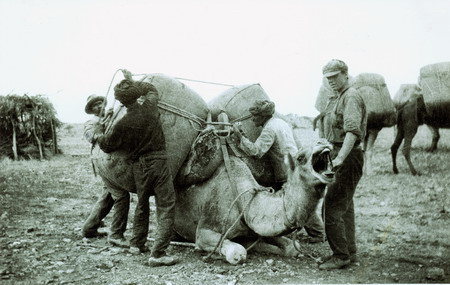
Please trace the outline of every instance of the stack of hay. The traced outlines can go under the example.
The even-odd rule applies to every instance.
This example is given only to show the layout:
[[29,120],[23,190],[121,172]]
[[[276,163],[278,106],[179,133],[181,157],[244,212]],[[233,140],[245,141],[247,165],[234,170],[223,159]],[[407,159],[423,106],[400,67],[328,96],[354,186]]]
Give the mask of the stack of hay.
[[429,117],[433,124],[438,127],[450,127],[450,114],[449,116],[450,108],[450,62],[442,62],[424,66],[420,70],[419,84],[422,89],[424,99]]

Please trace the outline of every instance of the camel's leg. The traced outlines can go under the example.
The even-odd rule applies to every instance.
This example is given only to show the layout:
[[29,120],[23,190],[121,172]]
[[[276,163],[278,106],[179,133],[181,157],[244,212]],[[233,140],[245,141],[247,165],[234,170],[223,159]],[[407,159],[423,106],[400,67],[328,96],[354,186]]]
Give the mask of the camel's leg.
[[391,147],[391,151],[393,167],[393,172],[396,174],[398,174],[398,170],[396,160],[398,150],[402,142],[404,137],[403,135],[403,131],[400,128],[403,126],[399,126],[396,132],[396,136],[395,137],[394,142]]
[[[289,256],[296,257],[301,253],[294,247],[293,240],[286,237],[264,237],[251,249],[257,252],[273,254],[285,256]],[[295,240],[297,248],[300,248],[300,244]]]
[[433,126],[427,125],[430,130],[432,133],[432,142],[430,146],[426,151],[433,152],[437,149],[437,144],[440,138],[439,130],[438,128]]
[[376,139],[380,130],[379,130],[371,129],[373,130],[368,130],[368,133],[365,139],[364,145],[365,157],[364,169],[364,173],[369,174],[370,174],[372,164],[373,152],[373,147]]
[[[241,245],[237,243],[231,241],[227,239],[224,239],[221,248],[216,249],[220,253],[225,256],[225,258],[229,263],[234,264],[242,263],[246,260],[247,252],[245,248]],[[198,227],[196,233],[196,246],[200,249],[208,252],[212,252],[220,241],[221,237],[221,234],[215,231],[208,229]]]
[[414,126],[410,126],[406,128],[405,133],[405,139],[403,147],[402,152],[406,160],[410,170],[413,175],[420,175],[420,174],[414,167],[411,160],[411,151],[412,141],[414,137],[417,132],[418,126],[416,125]]

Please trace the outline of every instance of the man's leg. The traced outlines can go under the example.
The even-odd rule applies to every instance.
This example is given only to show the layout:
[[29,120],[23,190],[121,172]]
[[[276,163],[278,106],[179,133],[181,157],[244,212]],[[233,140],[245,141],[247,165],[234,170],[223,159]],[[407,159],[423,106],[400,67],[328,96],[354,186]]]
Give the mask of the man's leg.
[[173,229],[175,212],[175,193],[169,168],[164,161],[164,165],[161,165],[161,169],[165,169],[161,173],[160,179],[155,188],[155,199],[157,211],[157,233],[153,247],[151,256],[158,257],[165,255],[165,251],[169,244],[173,233]]
[[111,210],[114,204],[114,201],[106,186],[103,186],[102,192],[99,196],[83,226],[82,231],[83,236],[88,238],[93,237],[102,236],[107,235],[100,233],[97,231],[100,226],[101,222],[107,215]]
[[133,227],[133,234],[130,243],[131,247],[138,248],[142,253],[148,249],[145,246],[148,236],[149,220],[150,211],[149,200],[155,181],[155,170],[152,166],[152,161],[142,158],[132,165],[136,184],[137,198],[138,199],[134,214]]
[[[125,246],[124,241],[124,234],[126,230],[128,218],[129,209],[130,205],[130,196],[129,192],[124,190],[112,188],[107,185],[112,197],[114,201],[114,206],[113,217],[112,222],[110,228],[110,242],[119,246]],[[117,240],[117,245],[115,241],[115,240]]]
[[355,224],[354,205],[353,200],[352,200],[346,212],[343,217],[345,228],[346,237],[348,249],[349,254],[352,261],[356,260],[356,254],[357,250],[355,238]]
[[[336,173],[336,181],[328,186],[328,190],[324,200],[325,210],[325,229],[329,245],[333,252],[333,257],[346,263],[349,261],[352,248],[349,248],[349,240],[346,238],[353,236],[353,241],[350,241],[354,243],[354,229],[353,195],[357,185],[362,175],[363,159],[363,155],[361,151],[357,149],[351,151],[341,168]],[[328,264],[323,264],[321,269],[334,269],[340,267],[330,268],[326,268]],[[348,226],[344,218],[353,220]]]

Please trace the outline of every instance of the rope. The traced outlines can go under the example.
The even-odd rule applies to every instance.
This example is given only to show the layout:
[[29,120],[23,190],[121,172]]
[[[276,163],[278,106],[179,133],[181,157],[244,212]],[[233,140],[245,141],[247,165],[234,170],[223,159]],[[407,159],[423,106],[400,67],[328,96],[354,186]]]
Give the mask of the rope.
[[[114,74],[109,85],[107,92],[105,96],[105,99],[103,103],[102,110],[106,107],[107,99],[112,85],[115,77],[118,72],[123,70],[121,69],[117,69]],[[100,118],[100,122],[104,115],[104,112],[102,112]],[[114,108],[114,105],[116,100],[113,101],[113,107],[111,108]]]
[[[299,241],[299,245],[300,245],[300,241],[298,240],[298,236],[299,230],[297,229],[294,233],[293,243],[294,247],[299,253],[304,254],[301,249],[301,248],[298,247],[296,241]],[[308,253],[305,253],[306,256],[311,258],[312,259],[316,262],[319,262],[319,258],[316,257]]]
[[248,115],[245,115],[236,119],[232,120],[231,123],[233,123],[243,121],[248,119],[252,117],[254,115],[250,114],[246,114]]
[[[222,247],[223,242],[231,230],[240,220],[244,214],[246,209],[247,209],[250,204],[255,196],[256,192],[255,189],[250,189],[241,193],[235,198],[230,207],[228,211],[224,226],[223,232],[221,236],[221,237],[213,250],[205,257],[202,259],[205,261],[209,260],[211,257],[219,247]],[[254,190],[253,195],[244,208],[238,217],[230,227],[225,231],[229,216],[234,205],[243,194],[244,194]]]
[[196,82],[208,84],[217,85],[232,87],[236,86],[234,85],[219,83],[204,81],[191,79],[176,77],[175,77],[176,79],[181,80]]
[[[199,117],[184,110],[174,106],[162,101],[161,101],[159,102],[158,103],[158,107],[165,110],[173,113],[188,119],[189,120],[196,123],[203,129],[203,127],[206,123],[205,120],[204,120]],[[200,131],[202,130],[197,130]]]
[[[216,85],[226,86],[230,87],[234,87],[235,85],[219,83],[206,81],[191,79],[178,77],[174,77],[175,79],[189,81],[202,83]],[[146,76],[150,75],[146,73],[143,73],[139,74],[133,74],[133,76]]]

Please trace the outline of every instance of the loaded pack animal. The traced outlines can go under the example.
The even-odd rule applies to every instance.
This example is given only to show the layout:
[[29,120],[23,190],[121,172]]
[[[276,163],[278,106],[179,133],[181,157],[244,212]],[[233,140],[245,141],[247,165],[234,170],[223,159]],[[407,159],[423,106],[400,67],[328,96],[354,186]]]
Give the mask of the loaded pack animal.
[[436,151],[439,138],[439,128],[450,128],[450,103],[440,105],[436,111],[437,106],[430,112],[426,105],[423,94],[422,88],[416,84],[402,84],[394,99],[397,111],[397,122],[396,135],[393,143],[391,147],[391,151],[393,166],[393,171],[396,175],[399,173],[396,160],[397,152],[403,140],[402,152],[405,158],[411,173],[414,175],[421,175],[414,166],[411,159],[411,150],[412,142],[420,125],[426,124],[432,132],[433,135],[431,144],[427,151]]
[[323,195],[326,185],[332,181],[334,175],[331,171],[329,154],[332,147],[327,141],[319,140],[315,145],[298,153],[297,157],[287,156],[288,172],[288,180],[279,191],[275,192],[259,184],[255,179],[248,165],[241,158],[231,155],[228,168],[223,162],[211,177],[202,183],[193,185],[177,193],[177,200],[175,226],[176,232],[186,239],[195,243],[198,249],[210,252],[218,251],[230,263],[235,264],[245,261],[247,254],[245,247],[233,240],[240,239],[261,239],[260,243],[267,243],[279,247],[279,254],[290,255],[295,255],[296,251],[293,241],[283,236],[303,227],[310,216],[315,210],[320,199]]
[[[203,177],[204,181],[188,186],[177,186],[176,215],[174,229],[183,238],[194,243],[198,249],[213,253],[217,250],[230,264],[237,264],[246,260],[247,249],[236,241],[258,240],[261,246],[255,248],[268,249],[263,245],[268,243],[271,252],[276,248],[278,254],[293,255],[298,254],[293,241],[283,236],[304,226],[308,218],[315,210],[327,184],[333,181],[334,174],[331,170],[330,153],[332,146],[324,140],[318,140],[314,145],[301,151],[294,157],[287,155],[286,160],[289,178],[282,189],[276,192],[258,183],[254,177],[246,159],[232,155],[218,164],[217,168],[212,170],[210,177]],[[151,75],[143,79],[155,85],[160,95],[161,120],[166,137],[167,150],[170,154],[169,163],[173,177],[177,177],[178,172],[182,166],[201,127],[205,126],[208,109],[202,100],[186,87],[175,80],[161,75]],[[118,152],[105,154],[97,146],[93,152],[93,162],[106,186],[134,192],[133,175],[129,167],[126,154]],[[115,111],[110,128],[120,118],[124,111],[120,108]],[[232,143],[220,148],[221,152],[232,153]]]

